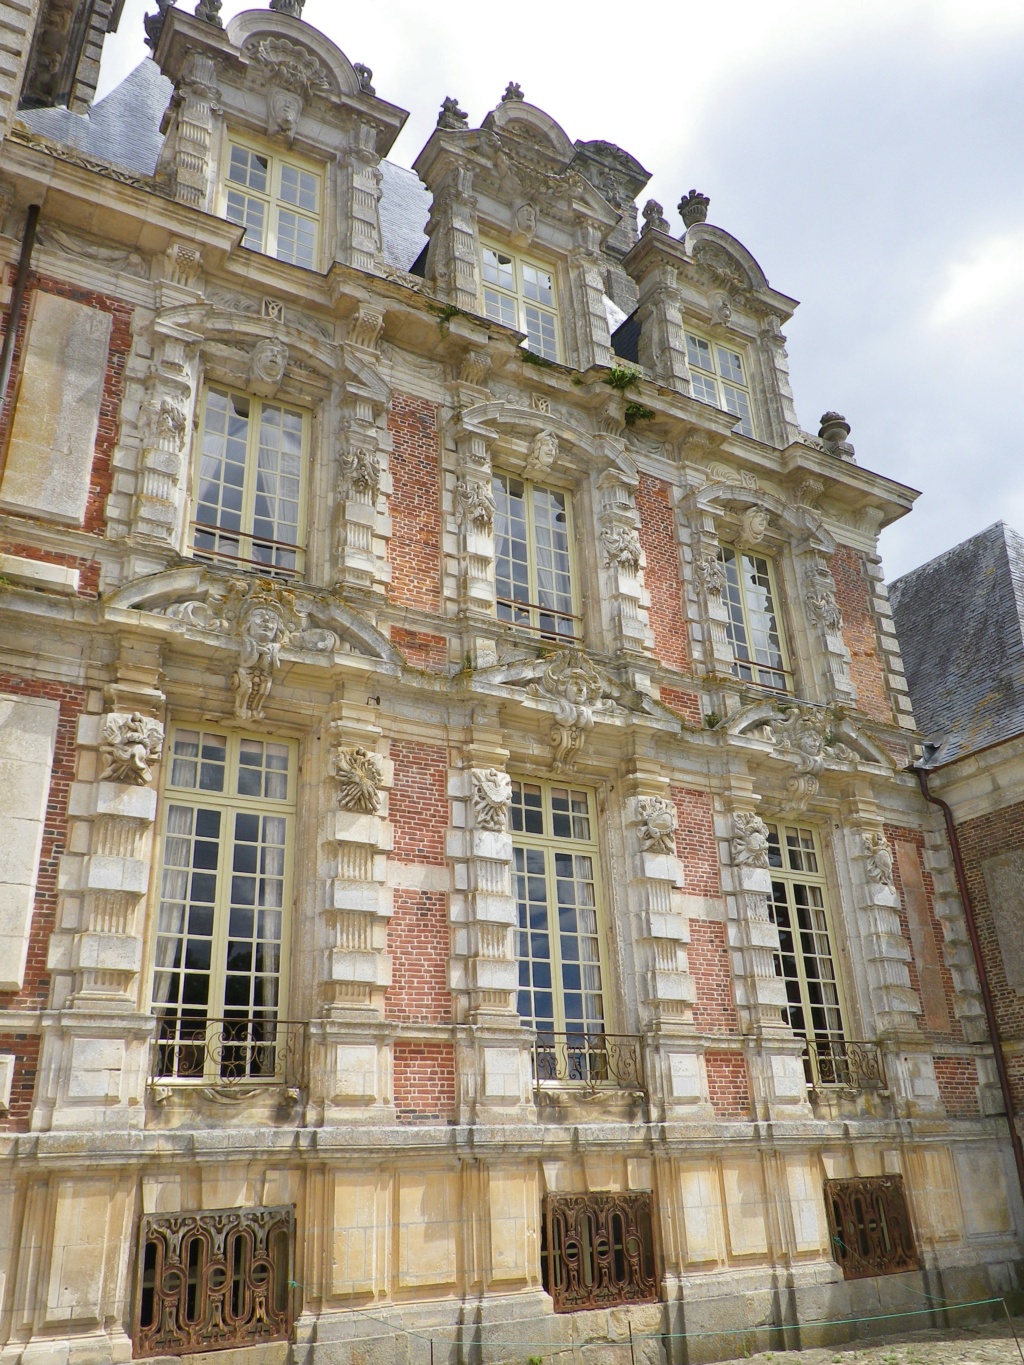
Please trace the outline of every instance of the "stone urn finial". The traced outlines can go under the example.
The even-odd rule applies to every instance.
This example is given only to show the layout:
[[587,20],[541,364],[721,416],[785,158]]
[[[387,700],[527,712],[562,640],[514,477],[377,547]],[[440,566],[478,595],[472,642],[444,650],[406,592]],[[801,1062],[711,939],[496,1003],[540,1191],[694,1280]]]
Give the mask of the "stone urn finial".
[[664,216],[663,206],[656,200],[650,198],[644,206],[642,212],[644,223],[641,231],[642,235],[652,231],[658,231],[670,234],[670,225]]
[[687,229],[697,223],[706,222],[710,203],[709,197],[699,192],[693,188],[679,201],[678,210]]
[[850,425],[842,414],[834,411],[828,411],[821,416],[818,435],[824,444],[827,452],[838,458],[853,460],[855,449],[848,439],[851,431]]
[[521,101],[525,99],[519,83],[510,81],[507,86],[501,100],[502,103],[512,101]]

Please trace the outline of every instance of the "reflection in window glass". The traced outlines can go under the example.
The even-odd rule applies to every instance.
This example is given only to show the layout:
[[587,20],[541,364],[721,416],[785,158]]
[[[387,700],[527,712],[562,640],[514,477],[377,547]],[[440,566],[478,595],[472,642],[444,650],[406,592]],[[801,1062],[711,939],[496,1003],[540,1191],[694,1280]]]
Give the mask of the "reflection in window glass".
[[744,680],[783,690],[788,689],[788,674],[784,657],[770,564],[766,558],[723,545],[718,556],[726,571],[725,599],[729,614],[727,628],[734,655],[733,673]]

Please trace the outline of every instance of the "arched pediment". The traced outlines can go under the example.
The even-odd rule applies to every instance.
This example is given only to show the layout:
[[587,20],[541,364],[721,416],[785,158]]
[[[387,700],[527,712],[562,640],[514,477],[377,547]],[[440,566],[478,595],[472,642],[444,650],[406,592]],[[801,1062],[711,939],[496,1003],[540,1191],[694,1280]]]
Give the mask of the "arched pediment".
[[228,39],[251,60],[256,59],[261,39],[288,43],[309,53],[320,67],[328,83],[322,92],[327,98],[360,94],[359,78],[351,62],[334,43],[310,24],[298,24],[291,17],[263,9],[243,11],[228,22],[227,31]]
[[282,645],[322,655],[348,651],[400,669],[404,662],[400,653],[372,623],[334,594],[304,590],[298,585],[251,575],[243,576],[190,562],[126,584],[103,601],[106,613],[131,611],[158,621],[175,622],[182,628],[200,631],[211,636],[211,643],[237,648],[237,636],[246,613],[257,598],[268,600],[284,621]]
[[892,770],[895,764],[887,751],[866,733],[842,706],[819,707],[795,701],[791,703],[775,698],[766,698],[740,709],[720,727],[724,733],[739,737],[746,736],[766,740],[774,745],[778,755],[795,759],[814,772],[833,765],[854,762],[865,762]]
[[548,114],[524,100],[512,98],[503,101],[484,118],[483,127],[542,146],[549,154],[559,159],[563,164],[567,164],[575,155],[575,146],[560,125]]
[[790,503],[771,493],[739,484],[717,483],[705,485],[694,497],[696,508],[720,516],[728,507],[759,508],[775,518],[791,539],[798,540],[809,538],[816,548],[827,554],[833,554],[839,546],[816,514],[807,507]]
[[740,289],[756,292],[769,289],[767,277],[756,260],[746,247],[724,230],[706,223],[697,223],[688,228],[684,240],[684,249],[694,264],[706,266],[711,272],[723,275]]
[[498,437],[503,430],[516,433],[528,440],[550,438],[592,467],[617,469],[626,478],[635,481],[637,477],[636,466],[617,440],[602,435],[583,432],[578,426],[551,413],[543,413],[503,399],[475,405],[461,413],[460,423],[465,428],[481,431],[492,439]]

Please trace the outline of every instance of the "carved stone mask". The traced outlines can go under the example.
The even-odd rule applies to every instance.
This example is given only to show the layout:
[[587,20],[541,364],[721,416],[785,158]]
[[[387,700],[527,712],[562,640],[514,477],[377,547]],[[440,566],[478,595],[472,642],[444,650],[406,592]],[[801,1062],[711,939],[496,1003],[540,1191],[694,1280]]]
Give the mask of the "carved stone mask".
[[290,144],[294,136],[303,107],[303,101],[296,92],[280,88],[271,88],[268,100],[268,133],[272,136],[283,136]]

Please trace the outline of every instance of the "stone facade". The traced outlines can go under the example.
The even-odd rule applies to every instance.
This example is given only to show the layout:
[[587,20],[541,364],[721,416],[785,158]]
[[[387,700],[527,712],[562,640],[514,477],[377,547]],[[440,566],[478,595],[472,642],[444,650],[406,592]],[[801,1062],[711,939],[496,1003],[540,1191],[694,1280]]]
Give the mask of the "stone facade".
[[[31,118],[3,142],[5,287],[12,280],[25,205],[43,206],[17,337],[0,467],[0,817],[0,1363],[131,1360],[169,1282],[149,1250],[176,1228],[287,1227],[265,1322],[286,1320],[288,1341],[200,1339],[265,1362],[410,1358],[516,1360],[570,1348],[596,1360],[674,1359],[681,1333],[817,1322],[918,1304],[921,1292],[981,1298],[1016,1288],[1022,1214],[947,846],[907,767],[918,740],[877,554],[877,532],[912,506],[914,491],[859,467],[835,413],[815,437],[796,425],[781,329],[795,306],[691,194],[678,237],[657,205],[635,212],[647,172],[610,142],[575,142],[513,85],[477,129],[449,99],[411,177],[383,162],[406,116],[287,0],[221,23],[206,0],[194,16],[163,4],[148,28],[170,94],[162,149],[149,176],[67,148]],[[601,1299],[565,1313],[552,1211],[581,1195],[628,1212],[645,1204],[643,1294],[631,1297],[616,1261]],[[918,1269],[851,1280],[837,1258],[824,1182],[902,1178]],[[732,1348],[698,1335],[686,1358]],[[419,204],[426,235],[394,227]]]

